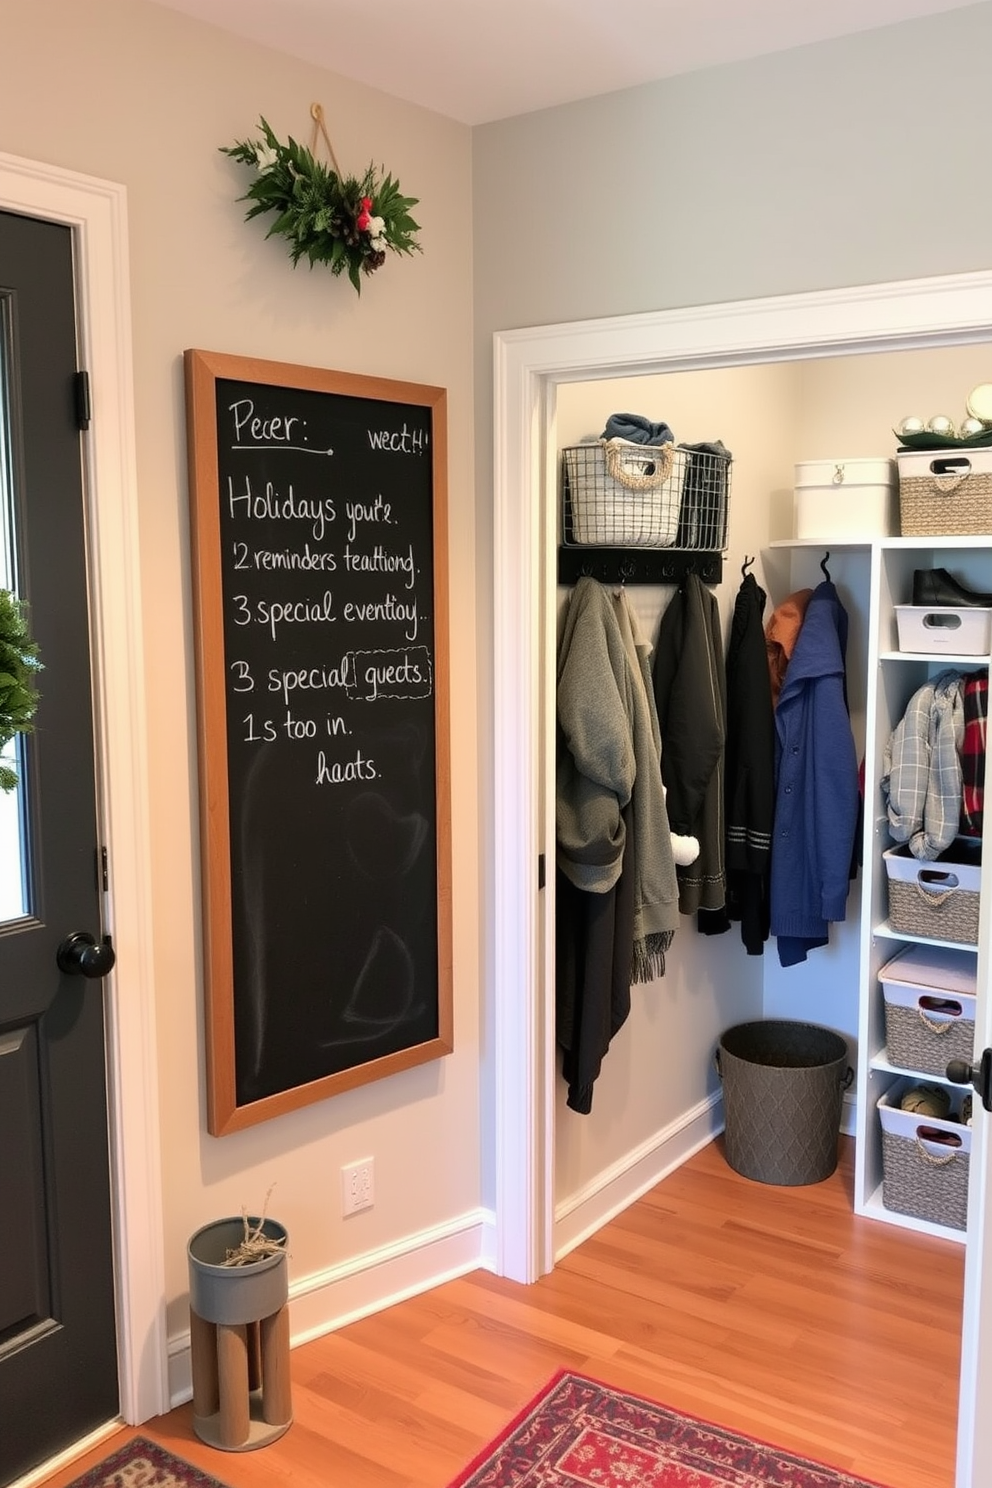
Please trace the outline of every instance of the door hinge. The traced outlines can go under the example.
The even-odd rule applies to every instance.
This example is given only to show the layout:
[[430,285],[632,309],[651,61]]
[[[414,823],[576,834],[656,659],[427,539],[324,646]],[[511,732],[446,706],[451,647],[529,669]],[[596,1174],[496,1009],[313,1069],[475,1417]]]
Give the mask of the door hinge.
[[544,853],[540,853],[538,859],[538,890],[544,889],[546,882],[546,858]]
[[91,403],[89,373],[85,370],[75,372],[74,381],[74,398],[77,427],[82,431],[89,430],[91,419]]
[[98,850],[98,877],[100,886],[100,890],[103,894],[107,894],[109,890],[108,853],[105,846],[101,846]]

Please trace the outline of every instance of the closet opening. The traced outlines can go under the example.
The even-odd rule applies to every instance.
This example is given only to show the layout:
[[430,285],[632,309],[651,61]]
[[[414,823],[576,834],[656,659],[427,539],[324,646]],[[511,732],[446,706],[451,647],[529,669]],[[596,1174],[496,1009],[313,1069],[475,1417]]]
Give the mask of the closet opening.
[[[495,856],[494,931],[497,1260],[505,1274],[530,1280],[712,1137],[720,1122],[712,1052],[722,1026],[754,1016],[796,1016],[796,1003],[856,1044],[859,1031],[857,904],[827,952],[814,952],[805,967],[784,971],[770,942],[762,958],[746,958],[734,934],[700,942],[693,929],[679,929],[656,1005],[644,1012],[637,1039],[610,1048],[588,1118],[564,1111],[553,1024],[554,937],[548,897],[532,891],[537,854],[554,852],[554,619],[560,595],[554,561],[557,543],[557,451],[565,444],[600,431],[606,415],[624,408],[675,423],[681,405],[694,415],[679,439],[722,439],[735,456],[729,542],[719,599],[725,620],[745,557],[756,556],[759,581],[774,600],[818,576],[824,549],[791,546],[794,464],[803,459],[895,454],[897,422],[910,413],[956,412],[912,403],[954,395],[958,404],[987,373],[987,344],[992,338],[988,275],[864,290],[509,333],[497,337],[495,503]],[[852,698],[865,698],[872,554],[869,544],[831,544],[830,575],[851,601],[849,680]],[[651,1044],[659,1038],[663,1012],[689,1031],[684,1060],[667,1082],[662,1109],[656,1087],[646,1099]],[[974,1436],[973,1395],[979,1360],[966,1320],[961,1437]],[[979,1302],[984,1235],[969,1233],[967,1296]],[[656,629],[658,592],[637,594],[647,631]],[[513,1114],[500,1097],[500,1073],[513,1067]],[[854,734],[863,744],[867,719],[862,703]]]

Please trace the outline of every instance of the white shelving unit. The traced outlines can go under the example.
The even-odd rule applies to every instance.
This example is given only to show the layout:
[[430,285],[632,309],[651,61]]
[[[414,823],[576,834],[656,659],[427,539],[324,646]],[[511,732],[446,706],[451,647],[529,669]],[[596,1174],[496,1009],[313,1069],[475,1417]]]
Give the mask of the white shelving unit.
[[[862,888],[862,987],[859,1035],[858,1107],[855,1205],[857,1212],[912,1229],[964,1242],[967,1232],[885,1209],[882,1199],[882,1144],[877,1102],[895,1080],[908,1074],[930,1083],[942,1083],[931,1074],[894,1067],[886,1055],[883,991],[878,978],[879,970],[903,945],[949,945],[970,951],[960,943],[906,935],[891,928],[887,918],[887,884],[881,852],[892,844],[879,785],[884,746],[914,692],[939,672],[951,667],[966,672],[988,664],[990,657],[941,652],[937,654],[899,651],[895,605],[911,603],[913,570],[944,567],[972,589],[989,590],[992,537],[890,538],[873,545],[870,608],[869,693],[867,704],[866,779],[866,834]],[[982,869],[982,898],[986,902],[991,892],[988,860]],[[988,961],[988,945],[974,946],[976,960]]]
[[[881,1129],[877,1101],[899,1079],[908,1075],[935,1084],[934,1075],[897,1067],[886,1057],[885,1004],[878,971],[903,947],[914,945],[952,945],[960,951],[962,943],[905,935],[888,924],[888,890],[882,852],[892,844],[879,784],[884,747],[914,692],[930,678],[951,667],[967,672],[989,664],[989,656],[900,652],[898,646],[895,606],[911,602],[914,570],[944,567],[968,587],[984,592],[992,588],[992,537],[899,537],[861,543],[802,540],[772,544],[774,548],[849,550],[858,548],[870,554],[869,594],[857,597],[867,604],[868,645],[865,720],[865,827],[860,910],[859,1022],[857,1034],[855,1212],[901,1227],[964,1242],[967,1232],[886,1209],[882,1197],[883,1170]],[[992,865],[985,854],[981,879],[982,909],[979,942],[974,948],[980,982],[989,976]]]

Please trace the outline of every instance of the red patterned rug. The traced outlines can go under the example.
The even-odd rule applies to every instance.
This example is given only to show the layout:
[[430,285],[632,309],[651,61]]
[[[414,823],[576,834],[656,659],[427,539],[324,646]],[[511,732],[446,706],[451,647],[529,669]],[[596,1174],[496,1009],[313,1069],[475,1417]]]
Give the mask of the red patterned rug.
[[71,1482],[68,1488],[225,1488],[219,1480],[145,1438],[137,1437]]
[[450,1488],[880,1488],[849,1475],[574,1374],[561,1371]]

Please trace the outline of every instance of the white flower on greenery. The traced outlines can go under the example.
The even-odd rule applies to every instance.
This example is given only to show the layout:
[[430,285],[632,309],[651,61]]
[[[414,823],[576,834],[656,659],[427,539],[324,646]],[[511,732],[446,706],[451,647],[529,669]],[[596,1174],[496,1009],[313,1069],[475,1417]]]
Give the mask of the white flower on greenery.
[[384,218],[380,216],[370,216],[368,220],[367,230],[370,236],[372,248],[377,250],[382,247],[382,244],[386,226]]
[[258,171],[263,172],[273,167],[278,161],[278,151],[274,148],[265,143],[260,142],[255,145],[255,160]]

